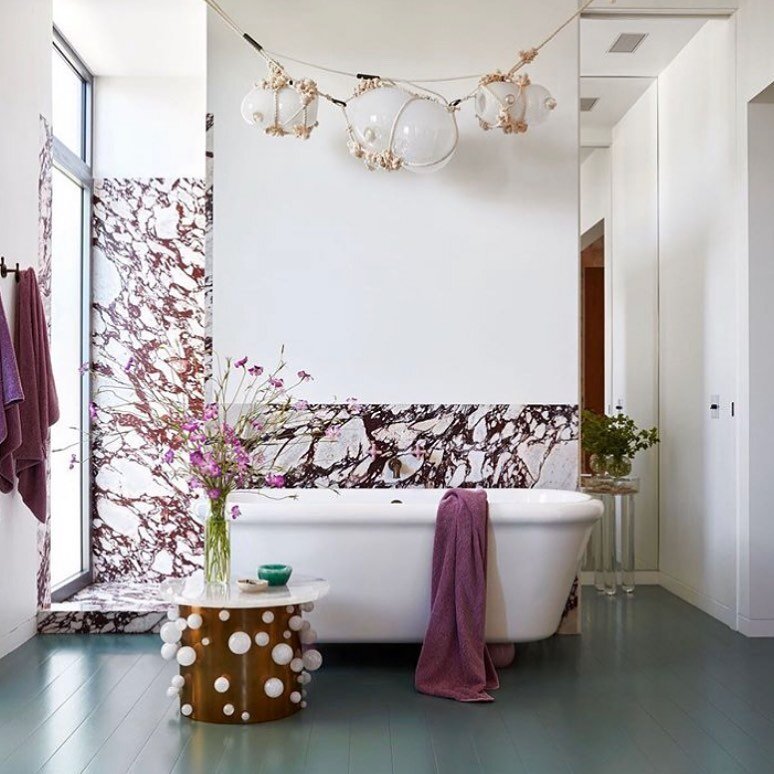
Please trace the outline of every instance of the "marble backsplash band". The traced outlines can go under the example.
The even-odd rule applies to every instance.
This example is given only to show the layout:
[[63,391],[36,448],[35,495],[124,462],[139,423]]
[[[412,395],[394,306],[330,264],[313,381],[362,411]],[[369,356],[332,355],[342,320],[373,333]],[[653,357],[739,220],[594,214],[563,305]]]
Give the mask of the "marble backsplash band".
[[278,442],[262,450],[267,461],[284,474],[287,487],[410,487],[445,488],[458,486],[548,488],[575,489],[578,469],[578,413],[576,405],[523,405],[489,404],[478,405],[422,404],[388,405],[374,404],[353,406],[317,405],[298,413],[286,427]]

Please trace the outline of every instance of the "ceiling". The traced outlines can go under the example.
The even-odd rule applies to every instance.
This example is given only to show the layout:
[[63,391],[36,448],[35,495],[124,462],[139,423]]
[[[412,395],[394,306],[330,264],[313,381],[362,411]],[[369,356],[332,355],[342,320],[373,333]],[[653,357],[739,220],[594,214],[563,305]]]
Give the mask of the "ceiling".
[[[581,76],[580,97],[593,97],[599,100],[591,111],[581,113],[581,145],[596,146],[609,144],[612,128],[642,95],[657,76],[666,68],[706,22],[704,18],[660,18],[599,19],[587,18],[581,20],[580,66]],[[646,33],[647,37],[633,53],[608,53],[616,38],[625,33]]]
[[93,74],[99,76],[164,76],[171,77],[204,76],[206,72],[206,5],[200,0],[53,0],[54,24],[79,54]]

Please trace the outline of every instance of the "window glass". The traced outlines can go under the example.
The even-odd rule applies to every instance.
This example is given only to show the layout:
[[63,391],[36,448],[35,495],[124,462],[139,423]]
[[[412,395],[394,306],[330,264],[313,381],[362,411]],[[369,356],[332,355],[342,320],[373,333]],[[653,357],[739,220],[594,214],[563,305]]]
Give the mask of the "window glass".
[[64,57],[60,51],[55,47],[53,52],[52,63],[52,119],[54,135],[77,156],[84,159],[84,107],[85,99],[84,84],[82,78]]

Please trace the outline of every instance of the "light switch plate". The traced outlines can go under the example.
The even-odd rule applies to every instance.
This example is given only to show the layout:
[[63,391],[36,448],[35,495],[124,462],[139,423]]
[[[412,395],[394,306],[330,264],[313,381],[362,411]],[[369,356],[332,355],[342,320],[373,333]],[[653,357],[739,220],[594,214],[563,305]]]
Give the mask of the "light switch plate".
[[710,415],[712,419],[720,419],[720,395],[710,395]]

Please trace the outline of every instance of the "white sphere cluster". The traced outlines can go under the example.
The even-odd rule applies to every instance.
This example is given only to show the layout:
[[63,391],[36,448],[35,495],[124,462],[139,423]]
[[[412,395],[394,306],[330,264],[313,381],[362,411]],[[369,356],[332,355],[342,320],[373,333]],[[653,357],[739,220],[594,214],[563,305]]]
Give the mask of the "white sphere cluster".
[[286,612],[290,614],[293,614],[295,611],[295,609],[293,605],[290,605],[286,606]]
[[223,712],[226,716],[230,716],[234,714],[235,709],[233,705],[229,703],[225,704],[223,708]]
[[305,671],[298,675],[297,681],[303,685],[307,685],[312,681],[312,676],[307,672]]
[[291,631],[287,630],[283,632],[283,638],[285,639],[289,639],[293,636],[292,635]]
[[275,617],[273,612],[269,610],[270,611],[265,611],[262,615],[262,621],[267,624],[273,623]]
[[284,693],[284,685],[280,679],[276,678],[269,678],[264,685],[264,690],[267,696],[271,698],[278,698]]
[[172,686],[169,686],[166,691],[166,695],[168,698],[172,698],[179,695],[179,689],[176,688]]
[[186,716],[190,716],[192,714],[193,710],[192,705],[190,704],[183,704],[180,709],[182,715]]
[[171,621],[164,623],[160,630],[160,636],[163,642],[173,644],[179,642],[182,635],[181,631],[176,622]]
[[178,608],[174,607],[168,610],[166,616],[169,621],[175,621],[179,616]]
[[161,648],[161,655],[164,660],[170,660],[174,658],[179,648],[179,645],[175,643],[164,643]]
[[290,694],[289,698],[292,703],[296,703],[296,704],[300,702],[302,697],[301,695],[298,691],[294,691]]
[[248,652],[251,646],[251,638],[246,632],[238,631],[230,635],[228,642],[228,647],[230,651],[237,655],[243,655]]
[[273,661],[277,664],[283,666],[289,664],[293,659],[293,650],[289,645],[282,643],[277,645],[273,648],[271,653]]
[[241,714],[241,717],[242,721],[246,722],[250,720],[250,713],[246,711]]
[[309,649],[303,655],[303,662],[306,669],[310,671],[315,671],[321,667],[322,663],[322,657],[319,651],[315,649]]
[[171,680],[171,685],[174,687],[179,689],[183,687],[185,683],[184,677],[178,674],[173,676]]
[[304,603],[300,606],[303,611],[308,613],[313,611],[314,609],[314,603],[312,602],[307,602],[305,603]]
[[219,676],[214,682],[214,689],[220,693],[224,693],[228,690],[230,686],[230,682],[227,677],[223,676]]
[[304,667],[302,658],[293,658],[290,663],[290,668],[293,672],[300,673]]
[[255,642],[257,646],[263,647],[269,644],[270,638],[267,632],[258,632],[255,636]]
[[229,620],[230,616],[230,612],[228,610],[224,609],[219,612],[218,616],[220,620],[224,622]]
[[176,658],[178,663],[182,666],[190,666],[196,661],[197,655],[195,650],[189,646],[184,646],[177,651]]
[[210,638],[206,637],[202,638],[201,642],[203,646],[207,646],[210,645]]
[[295,631],[300,631],[302,628],[304,623],[302,617],[297,615],[294,615],[289,619],[288,624],[290,630]]
[[188,616],[187,621],[188,627],[192,630],[196,630],[200,628],[203,623],[203,619],[201,615],[197,613],[193,613]]
[[306,645],[310,645],[314,644],[317,640],[317,632],[313,628],[309,628],[301,631],[300,635],[300,639],[302,643]]

